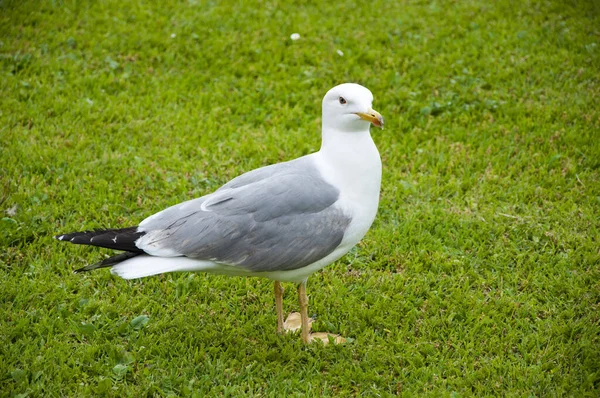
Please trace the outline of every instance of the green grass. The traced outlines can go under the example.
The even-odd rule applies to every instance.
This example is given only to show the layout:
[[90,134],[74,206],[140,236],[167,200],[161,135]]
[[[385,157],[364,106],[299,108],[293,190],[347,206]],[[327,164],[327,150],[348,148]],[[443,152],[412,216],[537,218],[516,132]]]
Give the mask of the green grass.
[[[261,3],[242,5],[235,2],[191,1],[179,2],[0,2],[0,359],[0,396],[294,396],[417,396],[599,396],[600,383],[600,8],[595,1],[410,1]],[[309,279],[310,312],[318,315],[314,330],[339,333],[354,340],[342,346],[302,345],[299,336],[277,336],[272,284],[267,280],[188,274],[173,274],[126,282],[104,270],[75,276],[71,270],[97,260],[110,251],[60,244],[51,235],[89,228],[128,226],[165,207],[209,192],[243,171],[307,154],[319,148],[320,100],[329,87],[347,81],[359,82],[373,90],[376,109],[386,117],[386,130],[373,132],[385,166],[378,219],[361,244],[342,259]],[[294,287],[287,284],[285,311],[297,309]],[[288,37],[295,31],[303,37],[296,42]]]

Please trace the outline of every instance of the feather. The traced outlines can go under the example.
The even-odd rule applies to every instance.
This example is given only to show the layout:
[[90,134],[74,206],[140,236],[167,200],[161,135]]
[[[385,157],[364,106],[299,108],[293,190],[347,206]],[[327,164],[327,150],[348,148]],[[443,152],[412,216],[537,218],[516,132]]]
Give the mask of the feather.
[[146,233],[137,231],[138,226],[120,229],[114,229],[98,230],[77,232],[55,236],[56,240],[67,241],[74,244],[78,244],[96,246],[111,249],[120,250],[137,253],[142,253],[144,252],[135,245],[136,241]]

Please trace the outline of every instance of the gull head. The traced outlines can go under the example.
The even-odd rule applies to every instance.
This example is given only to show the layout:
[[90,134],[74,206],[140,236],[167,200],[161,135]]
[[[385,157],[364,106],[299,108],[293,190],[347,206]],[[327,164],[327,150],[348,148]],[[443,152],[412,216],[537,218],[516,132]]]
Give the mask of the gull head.
[[344,83],[329,90],[323,99],[322,106],[322,121],[323,129],[332,129],[344,132],[359,132],[368,131],[371,124],[383,128],[384,121],[382,116],[376,111],[372,109],[373,95],[368,89],[360,85],[352,83]]

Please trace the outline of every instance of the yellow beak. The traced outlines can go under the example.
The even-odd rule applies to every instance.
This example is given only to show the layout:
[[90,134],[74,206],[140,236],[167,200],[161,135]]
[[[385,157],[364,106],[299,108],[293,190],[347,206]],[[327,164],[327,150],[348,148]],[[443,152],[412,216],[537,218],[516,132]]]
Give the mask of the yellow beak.
[[377,127],[383,128],[384,122],[384,120],[381,114],[376,111],[372,109],[370,109],[365,113],[359,112],[355,113],[362,119],[368,121]]

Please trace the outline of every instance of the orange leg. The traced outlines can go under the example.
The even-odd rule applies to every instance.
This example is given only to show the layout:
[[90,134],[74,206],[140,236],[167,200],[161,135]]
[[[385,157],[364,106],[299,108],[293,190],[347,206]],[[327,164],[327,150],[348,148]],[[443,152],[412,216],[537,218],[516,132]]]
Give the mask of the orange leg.
[[284,330],[283,326],[284,322],[283,315],[283,297],[284,289],[279,281],[275,281],[274,284],[275,300],[277,315],[277,332],[281,334]]
[[300,308],[301,322],[301,333],[302,339],[304,343],[310,343],[309,332],[308,304],[308,298],[306,294],[306,280],[298,286],[298,292]]

